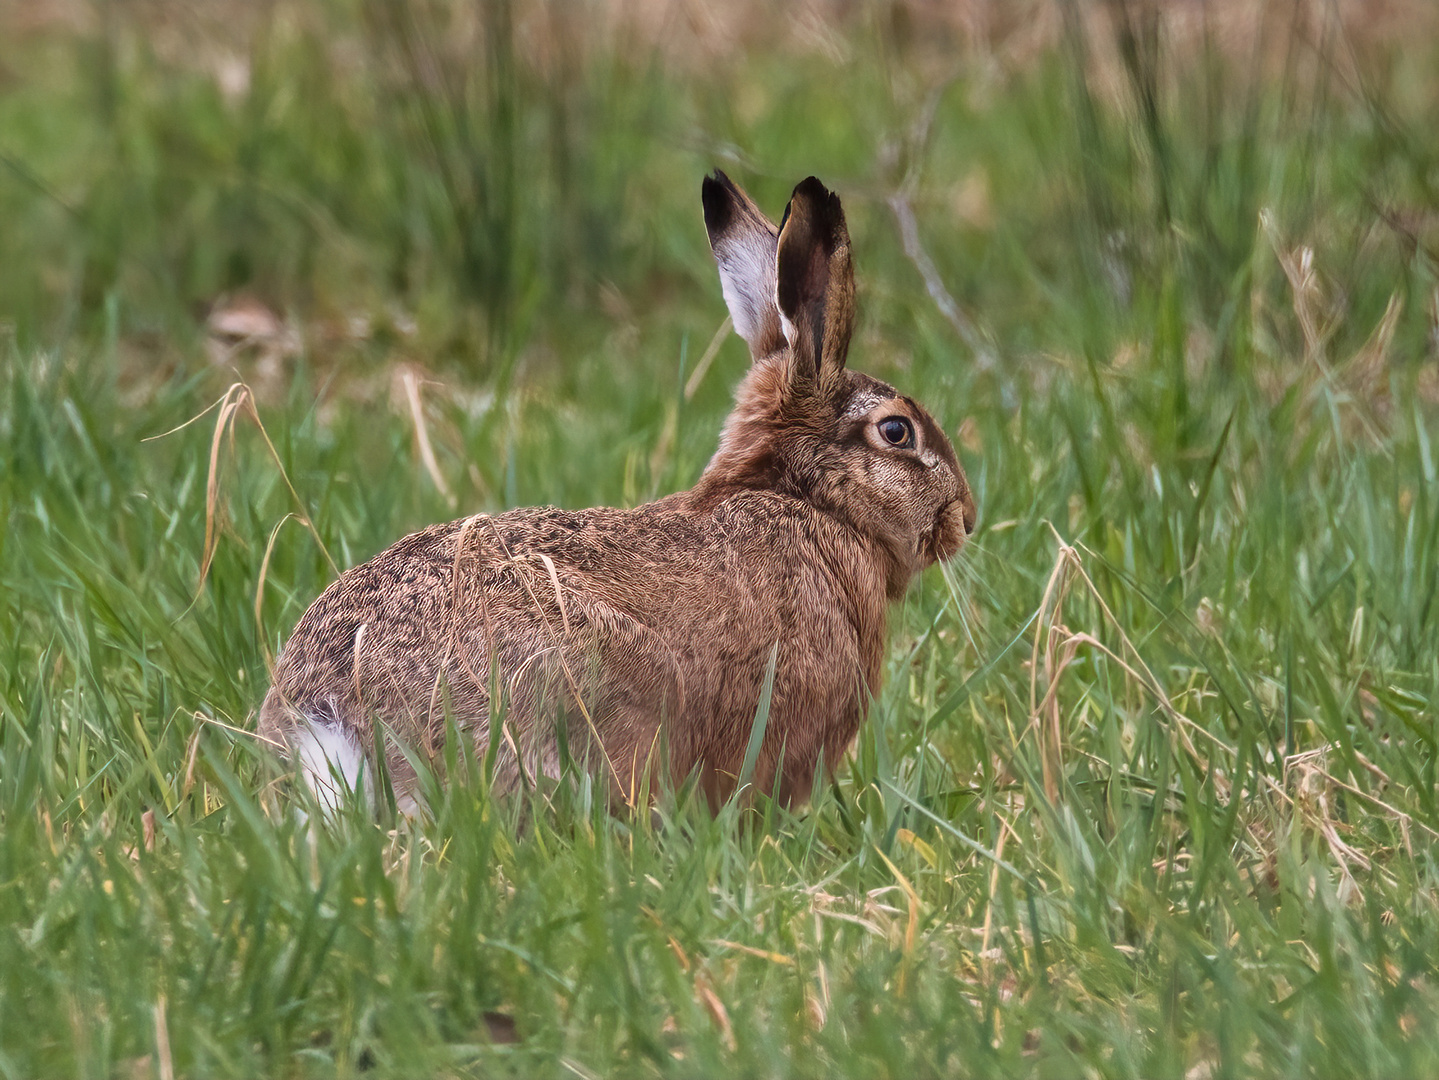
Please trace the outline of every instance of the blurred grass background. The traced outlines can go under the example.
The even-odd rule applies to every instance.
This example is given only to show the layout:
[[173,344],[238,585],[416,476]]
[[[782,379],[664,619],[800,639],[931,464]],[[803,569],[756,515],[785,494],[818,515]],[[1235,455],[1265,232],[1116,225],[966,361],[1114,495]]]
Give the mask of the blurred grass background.
[[[817,2],[795,5],[533,0],[0,0],[0,1077],[654,1075],[1417,1076],[1439,1072],[1436,753],[1439,346],[1439,13],[1423,0]],[[633,504],[693,482],[706,462],[747,355],[730,334],[698,208],[699,177],[718,164],[777,215],[795,181],[813,172],[843,195],[857,252],[862,316],[851,361],[922,399],[954,436],[980,502],[980,530],[955,565],[927,573],[897,612],[886,686],[836,784],[802,812],[708,815],[667,794],[654,821],[609,817],[580,778],[543,799],[496,802],[465,768],[422,824],[347,818],[311,842],[258,794],[269,776],[248,735],[273,652],[332,575],[432,520],[527,503]]]

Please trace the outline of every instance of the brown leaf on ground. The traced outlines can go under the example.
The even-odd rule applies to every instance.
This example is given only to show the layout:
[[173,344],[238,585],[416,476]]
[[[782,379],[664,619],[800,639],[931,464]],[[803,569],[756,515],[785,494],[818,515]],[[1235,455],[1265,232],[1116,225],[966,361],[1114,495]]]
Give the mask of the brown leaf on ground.
[[518,1043],[520,1039],[515,1020],[507,1014],[496,1011],[485,1011],[483,1017],[486,1033],[491,1043],[508,1045]]
[[697,999],[709,1014],[719,1032],[722,1043],[729,1050],[733,1051],[737,1045],[727,1009],[710,984],[709,979],[701,972],[695,979],[695,991]]

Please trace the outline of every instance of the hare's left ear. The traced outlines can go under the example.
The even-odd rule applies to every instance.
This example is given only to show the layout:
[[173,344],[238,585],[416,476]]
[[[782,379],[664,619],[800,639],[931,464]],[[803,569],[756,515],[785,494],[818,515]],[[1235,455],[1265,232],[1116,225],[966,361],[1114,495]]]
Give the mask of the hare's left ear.
[[854,321],[854,282],[847,228],[839,198],[811,176],[795,187],[781,226],[777,252],[777,301],[784,331],[794,355],[789,380],[796,391],[812,386],[825,395],[836,388],[845,363]]
[[776,250],[778,230],[745,193],[718,169],[703,181],[702,198],[706,228],[719,269],[723,293],[737,332],[746,340],[755,359],[766,357],[786,346],[775,296]]

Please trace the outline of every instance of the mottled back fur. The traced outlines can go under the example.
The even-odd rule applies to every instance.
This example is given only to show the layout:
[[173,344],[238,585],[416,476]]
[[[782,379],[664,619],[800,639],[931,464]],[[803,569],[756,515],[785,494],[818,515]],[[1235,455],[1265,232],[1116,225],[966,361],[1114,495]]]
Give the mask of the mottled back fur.
[[494,747],[502,786],[558,774],[566,756],[607,778],[613,798],[631,802],[648,773],[678,781],[695,772],[712,805],[728,797],[737,783],[771,654],[777,655],[768,725],[755,772],[755,784],[788,802],[806,799],[819,761],[834,767],[855,734],[880,677],[889,605],[923,567],[956,554],[974,525],[975,506],[950,442],[923,407],[886,384],[845,367],[854,317],[854,284],[848,235],[839,199],[812,177],[797,185],[778,229],[718,170],[702,187],[705,221],[734,323],[755,357],[714,456],[695,487],[631,510],[526,508],[462,519],[413,534],[335,581],[305,613],[279,657],[259,719],[260,734],[295,753],[318,788],[342,745],[361,755],[378,729],[389,733],[387,761],[401,805],[410,805],[412,773],[397,745],[433,752],[450,714],[481,756]]

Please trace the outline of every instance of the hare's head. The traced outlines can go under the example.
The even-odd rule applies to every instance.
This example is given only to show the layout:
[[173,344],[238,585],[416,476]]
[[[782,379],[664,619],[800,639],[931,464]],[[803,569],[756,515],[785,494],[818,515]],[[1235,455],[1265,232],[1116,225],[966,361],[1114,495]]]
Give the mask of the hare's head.
[[845,367],[854,319],[854,282],[847,229],[839,199],[812,176],[795,188],[778,228],[719,170],[703,183],[704,217],[735,328],[750,346],[755,364],[737,392],[737,404],[701,484],[716,492],[739,487],[771,489],[794,495],[829,513],[880,547],[889,556],[888,589],[896,595],[919,569],[956,554],[973,528],[977,509],[949,438],[923,407],[881,381]]

